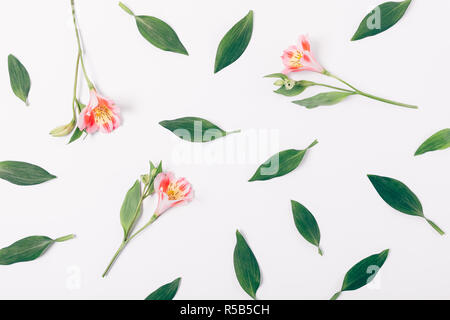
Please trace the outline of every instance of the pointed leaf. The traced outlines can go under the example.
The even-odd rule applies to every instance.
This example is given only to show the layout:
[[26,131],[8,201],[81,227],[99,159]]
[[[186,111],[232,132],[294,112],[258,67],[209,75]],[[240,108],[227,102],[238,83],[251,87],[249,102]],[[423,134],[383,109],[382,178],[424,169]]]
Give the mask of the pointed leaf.
[[296,81],[294,86],[290,89],[288,89],[284,86],[283,86],[273,92],[289,97],[296,96],[302,93],[309,87],[313,85],[313,83],[308,81]]
[[226,34],[222,39],[218,47],[216,55],[214,73],[216,73],[225,68],[234,62],[239,59],[246,49],[251,39],[253,30],[253,11],[249,11],[247,15],[233,26]]
[[364,18],[355,34],[352,39],[352,41],[360,40],[369,37],[376,35],[383,32],[387,30],[393,26],[402,18],[409,6],[412,0],[407,0],[400,2],[388,2],[384,3],[377,7],[370,13]]
[[342,101],[346,98],[350,96],[356,94],[351,92],[329,92],[325,93],[321,93],[312,97],[305,99],[301,100],[293,101],[293,103],[303,106],[309,109],[315,108],[319,106],[329,106],[337,104]]
[[82,137],[83,133],[85,133],[84,129],[82,132],[78,127],[76,127],[68,143],[69,144],[73,143],[74,142],[80,138]]
[[449,129],[444,129],[438,132],[425,141],[418,149],[415,154],[415,156],[421,155],[432,151],[443,150],[449,148],[450,148],[450,129],[448,128]]
[[121,224],[123,228],[124,232],[124,239],[127,239],[137,219],[140,215],[141,211],[140,205],[141,199],[141,185],[139,180],[136,180],[135,184],[131,187],[127,193],[122,205],[120,212],[120,216]]
[[319,227],[316,220],[310,211],[305,207],[301,204],[296,201],[292,200],[291,201],[292,210],[295,224],[299,232],[303,237],[306,240],[318,248],[319,254],[322,255],[322,252],[320,248],[320,239],[321,237]]
[[301,163],[307,151],[318,143],[316,139],[307,149],[303,150],[290,149],[288,150],[282,151],[274,155],[259,167],[249,182],[258,181],[262,181],[269,180],[274,178],[283,176],[289,173],[297,168]]
[[159,124],[165,128],[173,132],[177,136],[181,139],[191,142],[208,142],[225,136],[229,134],[237,132],[227,132],[222,129],[209,121],[201,118],[195,117],[185,117],[177,119],[161,121]]
[[13,161],[5,161],[0,163],[0,178],[17,185],[26,186],[40,184],[45,182],[56,178],[56,176],[52,175],[42,168],[35,165],[23,162]]
[[148,296],[145,300],[173,300],[179,288],[179,283],[180,285],[181,278],[178,278],[172,282],[162,286]]
[[257,261],[252,251],[248,245],[244,238],[239,231],[236,231],[237,242],[235,247],[234,254],[234,267],[236,275],[240,285],[245,292],[249,294],[252,298],[256,299],[256,293],[260,285],[260,281],[261,279],[259,266]]
[[8,57],[8,67],[11,87],[15,95],[23,101],[28,105],[28,95],[30,90],[31,84],[30,78],[28,73],[26,69],[20,61],[14,56],[10,54]]

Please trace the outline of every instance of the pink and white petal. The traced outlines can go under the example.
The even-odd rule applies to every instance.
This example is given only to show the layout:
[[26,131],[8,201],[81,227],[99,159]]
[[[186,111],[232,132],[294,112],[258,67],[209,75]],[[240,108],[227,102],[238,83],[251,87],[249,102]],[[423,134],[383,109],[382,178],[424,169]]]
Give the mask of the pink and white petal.
[[310,52],[311,50],[311,45],[309,39],[307,35],[301,35],[299,38],[299,46],[302,50],[304,52]]

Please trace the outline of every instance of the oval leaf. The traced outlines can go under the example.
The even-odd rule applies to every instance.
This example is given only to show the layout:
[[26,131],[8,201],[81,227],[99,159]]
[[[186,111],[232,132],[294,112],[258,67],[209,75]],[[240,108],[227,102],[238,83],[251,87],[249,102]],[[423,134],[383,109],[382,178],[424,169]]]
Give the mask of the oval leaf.
[[259,266],[257,261],[252,251],[248,245],[244,238],[239,231],[236,231],[237,242],[234,251],[234,267],[237,278],[242,289],[254,299],[256,299],[256,293],[260,285],[260,281],[261,279]]
[[207,120],[201,118],[193,117],[184,117],[178,119],[161,121],[159,124],[172,132],[181,139],[191,142],[208,142],[226,136],[226,135],[239,132],[240,131],[227,132]]
[[35,165],[23,162],[13,161],[5,161],[0,163],[0,178],[8,181],[11,183],[24,186],[40,184],[42,183],[56,178],[56,176],[52,175],[45,170]]
[[291,201],[292,210],[295,224],[299,232],[303,237],[306,240],[318,248],[319,255],[323,255],[322,251],[320,247],[320,236],[321,238],[319,227],[316,220],[310,211],[305,207],[301,204],[296,201],[292,200]]
[[337,104],[342,101],[346,98],[350,96],[356,94],[352,92],[328,92],[326,93],[321,93],[310,98],[305,99],[301,100],[293,101],[295,104],[303,106],[309,109],[315,108],[319,106],[329,106]]
[[30,78],[28,73],[26,69],[20,61],[14,56],[10,54],[8,57],[8,67],[10,79],[10,83],[14,94],[28,105],[28,95],[30,90],[31,84]]
[[243,54],[247,47],[251,39],[253,30],[253,12],[251,9],[248,14],[231,28],[222,39],[218,47],[216,55],[214,73],[216,73],[225,68],[237,60]]
[[418,216],[426,219],[427,222],[441,235],[446,234],[435,223],[424,216],[423,208],[419,199],[405,184],[397,180],[387,177],[372,175],[368,175],[368,177],[375,189],[384,201],[393,208],[403,213],[414,216]]
[[393,26],[402,18],[409,6],[412,0],[407,0],[400,2],[388,2],[384,3],[377,7],[370,13],[364,18],[355,34],[351,40],[354,41],[359,40],[376,35],[383,32],[387,30]]
[[378,254],[372,255],[362,260],[352,267],[347,273],[344,279],[342,286],[341,291],[335,294],[332,298],[333,301],[339,296],[341,292],[346,291],[351,291],[356,290],[364,286],[372,281],[375,277],[378,272],[385,262],[387,258],[389,253],[389,249],[387,249]]
[[173,300],[178,290],[181,279],[182,278],[177,278],[177,279],[170,283],[164,285],[159,288],[148,296],[145,300]]
[[262,181],[269,180],[274,178],[283,176],[291,172],[297,168],[301,163],[307,151],[318,143],[316,139],[306,150],[299,150],[291,149],[279,152],[270,158],[264,163],[259,167],[249,182],[258,181]]
[[415,154],[415,156],[421,155],[432,151],[442,150],[446,149],[450,147],[450,129],[443,129],[432,136],[423,143],[418,149]]
[[307,81],[296,81],[294,86],[290,89],[288,89],[284,86],[282,86],[278,89],[273,92],[289,97],[296,96],[302,93],[309,87],[313,85],[311,82]]
[[128,239],[127,238],[141,212],[140,208],[141,196],[141,185],[139,180],[136,180],[135,184],[131,187],[127,193],[122,205],[120,212],[120,216],[121,224],[123,228],[124,232],[124,239]]
[[18,241],[7,247],[0,250],[0,265],[9,265],[20,262],[32,261],[38,258],[55,242],[61,242],[66,241],[72,239],[75,235],[68,235],[54,240],[48,237],[44,236],[33,236],[22,239]]

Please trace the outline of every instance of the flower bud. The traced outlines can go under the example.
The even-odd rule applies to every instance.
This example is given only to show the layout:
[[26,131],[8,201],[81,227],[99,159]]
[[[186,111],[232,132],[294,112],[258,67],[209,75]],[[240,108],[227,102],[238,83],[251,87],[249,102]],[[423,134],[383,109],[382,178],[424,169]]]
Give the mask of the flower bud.
[[273,84],[277,86],[282,86],[286,83],[282,80],[280,79],[278,80]]
[[147,174],[143,174],[145,175],[141,175],[141,182],[145,185],[147,185],[150,181],[150,176]]
[[67,135],[71,133],[73,130],[75,126],[75,122],[73,119],[69,124],[63,125],[56,128],[51,131],[50,134],[55,137],[62,137]]
[[290,90],[295,86],[296,82],[295,80],[289,79],[290,80],[286,80],[284,84],[286,89],[289,90]]

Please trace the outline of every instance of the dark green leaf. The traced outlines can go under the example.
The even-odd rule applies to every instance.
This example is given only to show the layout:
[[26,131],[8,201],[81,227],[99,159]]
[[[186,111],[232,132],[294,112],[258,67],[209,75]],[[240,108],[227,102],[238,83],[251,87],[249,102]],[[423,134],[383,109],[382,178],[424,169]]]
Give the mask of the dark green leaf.
[[317,144],[317,139],[305,150],[299,150],[291,149],[280,152],[274,155],[259,167],[249,182],[256,181],[262,181],[269,180],[274,178],[283,176],[289,173],[295,169],[299,166],[308,150]]
[[305,91],[308,87],[313,85],[313,83],[308,81],[296,81],[294,86],[290,89],[288,89],[284,86],[281,87],[273,92],[286,96],[290,97],[299,95],[300,94]]
[[353,95],[356,93],[348,92],[329,92],[325,93],[321,93],[310,98],[305,99],[301,100],[293,101],[293,103],[303,106],[309,109],[315,108],[319,106],[329,106],[337,104],[342,101],[349,96]]
[[128,191],[122,205],[120,212],[120,216],[121,224],[123,228],[124,232],[124,239],[127,239],[137,219],[140,215],[141,211],[140,205],[141,201],[141,185],[138,179],[133,186]]
[[218,47],[216,55],[214,73],[216,73],[225,68],[237,60],[243,54],[247,47],[251,39],[253,30],[253,11],[249,11],[247,15],[233,26],[226,34],[222,39]]
[[32,261],[38,258],[55,242],[61,242],[66,241],[73,238],[73,234],[68,236],[62,237],[55,240],[45,236],[34,236],[28,237],[18,241],[7,247],[0,250],[0,265],[8,265],[20,262]]
[[229,134],[239,132],[237,131],[231,132],[227,132],[207,120],[201,118],[193,117],[186,117],[177,119],[161,121],[159,124],[165,128],[173,132],[177,136],[181,139],[191,142],[208,142],[225,136]]
[[292,200],[291,201],[292,210],[295,224],[299,232],[303,237],[306,240],[318,248],[319,255],[323,255],[320,246],[320,239],[321,237],[319,227],[316,220],[310,211],[305,207],[301,204],[296,201]]
[[252,251],[248,245],[244,238],[239,231],[236,231],[237,242],[235,247],[234,254],[234,267],[236,275],[239,282],[244,291],[250,295],[254,299],[256,299],[256,293],[259,287],[261,278],[258,263]]
[[383,32],[387,30],[393,26],[402,18],[409,6],[412,0],[407,0],[400,2],[388,2],[384,3],[377,7],[370,13],[364,18],[355,34],[352,39],[352,41],[360,40],[369,37],[376,35]]
[[420,201],[414,193],[403,183],[397,180],[387,177],[372,175],[368,175],[369,179],[378,193],[385,202],[393,208],[403,213],[414,216],[418,216],[426,219],[427,222],[441,235],[445,234],[435,223],[424,216],[423,209]]
[[450,147],[450,129],[443,129],[432,136],[423,143],[418,149],[415,154],[415,156],[421,155],[432,151],[442,150],[446,149]]
[[387,258],[389,253],[389,249],[381,252],[381,253],[372,255],[362,260],[352,267],[347,273],[344,279],[342,286],[341,291],[334,295],[332,299],[335,300],[339,296],[341,292],[346,291],[351,291],[356,290],[366,285],[372,281],[375,277],[378,272],[385,262]]
[[18,59],[14,56],[10,54],[8,57],[8,66],[11,86],[14,94],[28,105],[28,95],[30,90],[31,84],[30,78],[28,73],[26,69]]
[[145,300],[173,300],[178,290],[181,279],[182,278],[178,278],[172,282],[162,286],[148,296]]
[[56,176],[52,175],[45,170],[35,165],[23,162],[13,161],[5,161],[0,163],[0,178],[8,181],[13,184],[26,186],[40,184],[45,182],[56,178]]
[[74,132],[71,137],[68,143],[69,144],[70,144],[82,137],[83,133],[85,133],[85,131],[81,131],[78,127],[76,127]]

